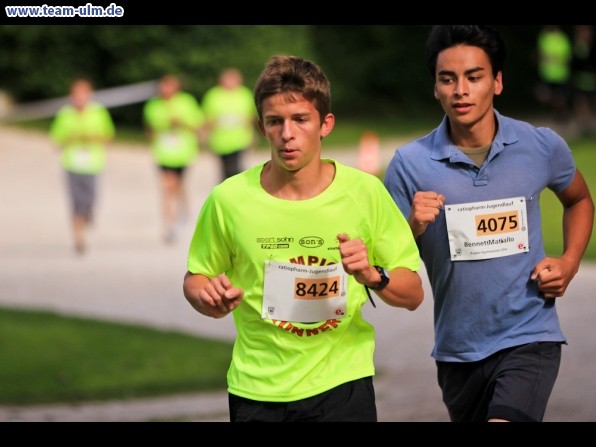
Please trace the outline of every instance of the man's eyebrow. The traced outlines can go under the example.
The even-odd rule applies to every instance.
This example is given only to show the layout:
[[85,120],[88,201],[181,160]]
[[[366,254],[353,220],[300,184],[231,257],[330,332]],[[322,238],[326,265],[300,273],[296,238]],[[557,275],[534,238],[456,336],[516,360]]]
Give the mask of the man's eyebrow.
[[[480,71],[484,71],[485,69],[480,66],[476,66],[478,67],[471,68],[465,71],[463,75],[469,75]],[[446,70],[440,70],[437,75],[450,76],[455,76],[455,72],[454,71]]]
[[[292,114],[290,118],[300,118],[309,116],[313,113],[309,111],[304,111],[306,112],[297,112]],[[280,118],[283,116],[276,114],[271,113],[273,114],[264,114],[263,118],[266,119],[273,119]]]

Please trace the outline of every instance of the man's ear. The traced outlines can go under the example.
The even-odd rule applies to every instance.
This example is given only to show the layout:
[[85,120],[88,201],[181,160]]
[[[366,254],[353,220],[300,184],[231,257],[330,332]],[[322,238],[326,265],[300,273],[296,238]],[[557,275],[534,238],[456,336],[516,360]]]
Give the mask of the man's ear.
[[495,79],[495,96],[497,96],[501,94],[503,90],[503,86],[502,71],[499,71],[496,76]]
[[321,128],[321,139],[325,137],[330,133],[334,126],[335,121],[335,117],[332,113],[328,113],[324,120],[323,121]]
[[261,120],[258,120],[257,122],[258,128],[260,132],[263,136],[266,136],[264,126]]

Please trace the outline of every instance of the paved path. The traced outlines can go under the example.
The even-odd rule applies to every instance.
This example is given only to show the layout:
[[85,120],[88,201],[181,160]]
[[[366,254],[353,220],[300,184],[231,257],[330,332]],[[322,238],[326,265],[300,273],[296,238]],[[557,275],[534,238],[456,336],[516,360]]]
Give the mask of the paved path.
[[[187,250],[194,218],[211,187],[217,183],[219,170],[216,159],[204,151],[189,173],[188,184],[194,214],[175,245],[162,244],[156,171],[145,146],[115,145],[109,150],[108,167],[100,179],[100,193],[95,227],[90,237],[88,253],[82,258],[75,256],[71,245],[66,195],[56,153],[44,134],[18,131],[0,126],[0,306],[46,309],[66,314],[145,324],[158,328],[179,330],[192,334],[233,340],[235,332],[232,319],[214,320],[195,313],[183,297],[181,289]],[[415,313],[383,306],[365,308],[368,318],[377,328],[377,376],[375,380],[380,421],[448,421],[436,381],[434,364],[429,354],[432,347],[432,300],[424,272],[427,299]],[[596,339],[593,328],[596,317],[596,306],[593,302],[596,285],[596,264],[584,264],[559,306],[562,324],[570,343],[563,350],[563,363],[545,421],[596,421]],[[0,406],[0,421],[227,421],[227,398],[224,392],[94,404],[23,407]],[[335,151],[323,154],[355,166],[355,153]],[[382,161],[388,162],[396,143],[383,144]],[[267,153],[249,153],[248,164],[267,159]]]

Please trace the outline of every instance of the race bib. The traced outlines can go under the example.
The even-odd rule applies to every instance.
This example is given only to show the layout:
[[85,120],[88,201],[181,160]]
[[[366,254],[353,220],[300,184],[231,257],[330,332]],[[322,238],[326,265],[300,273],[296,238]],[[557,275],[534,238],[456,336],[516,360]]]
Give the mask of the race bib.
[[86,170],[91,168],[91,160],[92,162],[91,151],[87,147],[83,146],[78,146],[73,149],[72,157],[72,161],[73,165],[76,169],[82,170]]
[[341,264],[332,264],[324,266],[308,266],[300,264],[284,263],[273,261],[266,261],[264,268],[264,292],[261,318],[268,318],[286,321],[305,322],[315,322],[330,319],[339,319],[345,316],[346,310],[348,276]]
[[217,118],[217,127],[235,127],[240,125],[245,119],[240,115],[230,114],[222,115]]
[[176,132],[172,131],[168,131],[160,135],[159,145],[163,148],[167,150],[171,149],[175,149],[179,143],[179,138]]
[[517,254],[529,251],[526,203],[524,196],[499,200],[446,205],[445,210],[451,260],[455,261],[489,259]]

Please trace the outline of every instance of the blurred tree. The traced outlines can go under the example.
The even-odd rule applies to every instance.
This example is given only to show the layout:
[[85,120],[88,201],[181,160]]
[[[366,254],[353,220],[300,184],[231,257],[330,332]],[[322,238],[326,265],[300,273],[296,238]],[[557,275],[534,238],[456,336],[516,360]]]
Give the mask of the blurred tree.
[[367,115],[383,113],[397,113],[416,110],[421,104],[428,104],[427,96],[432,97],[432,80],[426,70],[424,54],[424,43],[430,27],[425,26],[363,25],[314,25],[313,30],[313,46],[334,86],[333,97],[336,110],[348,112],[353,115]]
[[[432,79],[426,69],[424,46],[431,25],[321,25],[62,25],[0,26],[0,90],[5,90],[18,101],[25,102],[65,95],[70,81],[77,76],[90,76],[98,89],[157,79],[167,72],[179,73],[185,84],[185,88],[200,100],[208,87],[214,84],[221,69],[227,66],[236,66],[244,73],[247,86],[253,85],[267,59],[275,53],[294,54],[314,60],[324,68],[332,82],[334,112],[355,117],[359,116],[437,114],[438,110],[432,95]],[[536,66],[533,57],[539,25],[518,26],[497,26],[506,42],[509,53],[504,77],[505,94],[496,100],[496,105],[504,113],[539,110],[533,94],[536,77]],[[113,110],[115,122],[141,126],[139,104],[128,107],[119,107]]]
[[102,84],[101,79],[102,63],[99,49],[93,39],[89,38],[91,27],[79,26],[0,26],[0,87],[10,93],[16,100],[23,101],[66,95],[72,80],[80,75],[91,75],[99,88]]
[[[372,116],[382,114],[406,114],[410,115],[436,113],[437,109],[432,93],[433,81],[427,70],[424,50],[426,39],[430,30],[431,25],[314,25],[312,35],[313,41],[312,45],[334,85],[334,98],[335,110],[355,116]],[[540,26],[519,26],[497,26],[507,46],[508,54],[504,77],[506,94],[496,99],[496,105],[506,109],[515,108],[517,112],[537,109],[537,104],[533,95],[533,87],[536,81],[536,71],[532,55]]]

